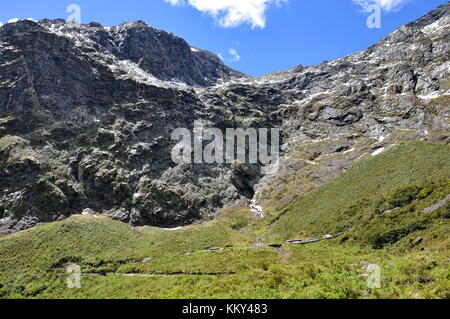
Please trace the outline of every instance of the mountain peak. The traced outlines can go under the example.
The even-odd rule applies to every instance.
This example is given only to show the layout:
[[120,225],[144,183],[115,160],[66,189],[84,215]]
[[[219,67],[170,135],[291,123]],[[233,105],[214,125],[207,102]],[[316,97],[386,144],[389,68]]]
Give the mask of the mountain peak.
[[[208,87],[220,82],[247,76],[224,65],[218,56],[207,51],[192,48],[186,41],[170,33],[150,27],[142,20],[124,23],[110,28],[103,27],[100,23],[94,22],[87,24],[77,24],[69,23],[62,19],[44,19],[39,22],[25,19],[21,19],[15,22],[4,25],[0,30],[0,38],[9,37],[21,33],[34,31],[49,32],[68,39],[73,42],[74,49],[78,47],[89,46],[93,41],[97,47],[95,50],[108,52],[120,61],[128,61],[134,63],[145,72],[162,81],[180,82],[191,86]],[[34,37],[30,37],[29,41],[34,41]]]

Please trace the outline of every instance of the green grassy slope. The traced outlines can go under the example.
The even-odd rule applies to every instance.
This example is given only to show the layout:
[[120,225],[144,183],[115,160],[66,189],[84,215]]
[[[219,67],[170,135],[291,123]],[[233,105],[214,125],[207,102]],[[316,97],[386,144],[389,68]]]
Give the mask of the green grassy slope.
[[[364,159],[328,184],[293,202],[273,216],[261,221],[245,208],[227,209],[217,220],[172,231],[149,227],[135,228],[103,217],[75,216],[63,221],[44,225],[0,238],[0,298],[266,298],[450,298],[450,239],[448,235],[450,211],[448,203],[428,214],[422,213],[423,209],[429,207],[446,197],[450,192],[450,146],[423,142],[405,142],[375,157]],[[348,229],[346,234],[338,238],[305,246],[288,245],[281,248],[260,247],[253,244],[258,236],[265,237],[265,243],[283,242],[287,238],[319,236]],[[367,289],[364,275],[366,262],[378,264],[382,269],[382,288],[374,290]],[[82,289],[67,289],[65,268],[71,262],[82,266]],[[419,236],[424,240],[413,246],[412,241]],[[203,251],[214,247],[225,248],[217,251]]]
[[[445,192],[450,193],[448,183],[450,179],[450,149],[449,145],[421,142],[402,142],[382,154],[359,161],[348,170],[330,182],[305,196],[294,201],[283,210],[280,215],[275,217],[269,231],[271,235],[285,239],[304,233],[308,236],[318,236],[347,230],[356,223],[372,208],[380,213],[396,208],[389,204],[382,206],[383,202],[389,202],[388,197],[396,196],[395,192],[401,193],[402,189],[413,187],[418,188],[417,194],[423,189],[420,199],[425,200],[419,206],[427,205]],[[409,202],[400,203],[399,205],[405,205],[417,199],[414,195]],[[434,196],[429,196],[434,192]]]

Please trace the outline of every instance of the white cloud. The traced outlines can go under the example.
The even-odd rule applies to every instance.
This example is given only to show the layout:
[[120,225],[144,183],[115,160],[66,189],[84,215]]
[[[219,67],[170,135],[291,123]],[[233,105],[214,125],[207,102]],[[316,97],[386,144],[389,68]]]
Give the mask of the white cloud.
[[231,62],[236,62],[240,61],[241,58],[236,49],[232,48],[229,49],[229,54],[233,57],[228,61]]
[[384,11],[388,12],[397,11],[401,9],[409,0],[353,0],[354,3],[361,6],[363,9],[367,9],[370,5],[376,4],[380,6]]
[[288,1],[289,0],[164,0],[174,6],[179,6],[188,4],[200,11],[211,15],[221,27],[235,27],[246,23],[250,24],[253,28],[264,28],[266,24],[266,11],[270,5],[275,5],[279,6]]
[[236,49],[232,48],[231,47],[228,51],[229,58],[227,60],[222,53],[218,53],[217,56],[224,62],[237,62],[241,60],[241,57]]
[[4,26],[3,25],[2,21],[1,23],[0,21],[0,27]]

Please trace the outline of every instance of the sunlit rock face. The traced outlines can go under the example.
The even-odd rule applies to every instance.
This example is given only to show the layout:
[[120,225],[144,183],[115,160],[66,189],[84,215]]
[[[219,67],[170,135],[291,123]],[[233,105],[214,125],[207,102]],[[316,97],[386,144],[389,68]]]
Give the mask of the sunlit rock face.
[[[304,193],[326,182],[364,156],[376,156],[401,139],[426,139],[448,144],[450,127],[449,79],[450,5],[446,4],[418,20],[402,27],[368,49],[337,60],[310,67],[299,67],[253,79],[227,67],[214,54],[191,47],[183,40],[163,31],[156,30],[139,21],[106,29],[97,23],[85,25],[68,24],[62,20],[21,20],[1,26],[0,34],[0,234],[29,228],[39,223],[55,221],[85,211],[100,213],[131,224],[173,227],[194,223],[213,216],[223,206],[239,202],[263,209],[265,203],[279,205],[289,203],[293,196]],[[277,128],[281,130],[281,160],[277,171],[263,176],[263,164],[177,164],[170,158],[174,144],[170,134],[177,128],[193,129],[194,121],[200,120],[209,128]]]

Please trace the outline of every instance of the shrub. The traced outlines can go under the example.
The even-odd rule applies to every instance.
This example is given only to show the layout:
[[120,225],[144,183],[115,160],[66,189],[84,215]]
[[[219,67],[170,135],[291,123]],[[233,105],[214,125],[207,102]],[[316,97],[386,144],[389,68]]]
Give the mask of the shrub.
[[40,282],[33,282],[29,284],[25,287],[24,295],[31,297],[36,296],[40,294],[47,289],[48,285],[44,283]]
[[407,187],[401,188],[394,190],[389,193],[387,197],[387,201],[389,204],[391,209],[393,208],[402,207],[412,202],[417,199],[418,194],[420,193],[422,189],[420,187],[416,186],[409,186]]

